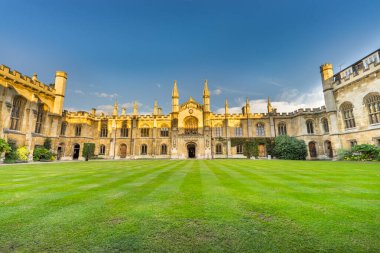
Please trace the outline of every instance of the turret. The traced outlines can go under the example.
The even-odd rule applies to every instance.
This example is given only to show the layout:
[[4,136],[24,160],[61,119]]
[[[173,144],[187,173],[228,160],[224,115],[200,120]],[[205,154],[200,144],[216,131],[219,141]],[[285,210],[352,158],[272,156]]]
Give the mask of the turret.
[[179,110],[179,97],[177,85],[177,81],[175,79],[173,88],[172,93],[172,112],[177,112],[178,114]]
[[248,97],[246,99],[245,112],[248,116],[250,113],[250,106],[249,102]]
[[267,106],[268,113],[272,113],[273,112],[273,108],[270,101],[270,97],[268,95]]
[[133,110],[133,115],[136,116],[138,115],[138,106],[137,101],[134,101]]
[[[55,80],[55,85],[54,85],[56,93],[55,94],[54,104],[53,113],[62,115],[64,100],[66,86],[67,76],[66,72],[60,71],[56,71]],[[37,76],[35,76],[35,79],[37,79]]]
[[158,115],[158,106],[157,101],[154,101],[154,104],[153,115]]
[[226,97],[225,104],[225,114],[228,114],[229,112],[228,100]]
[[112,115],[117,117],[118,115],[118,104],[116,98],[115,100],[113,110],[113,114]]
[[126,115],[126,107],[122,107],[121,115],[124,116]]
[[320,70],[322,83],[324,96],[326,109],[327,112],[332,112],[338,110],[336,109],[336,105],[335,98],[333,92],[333,68],[332,64],[328,63],[327,63],[320,66]]
[[204,81],[203,98],[204,110],[205,112],[209,112],[210,110],[210,93],[208,87],[208,81],[206,80]]

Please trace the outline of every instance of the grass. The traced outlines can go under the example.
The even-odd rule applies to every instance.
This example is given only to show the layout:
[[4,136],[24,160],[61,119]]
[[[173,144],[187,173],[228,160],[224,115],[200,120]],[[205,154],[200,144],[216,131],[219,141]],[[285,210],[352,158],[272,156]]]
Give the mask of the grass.
[[149,161],[105,161],[17,165],[0,167],[0,252],[18,251],[39,252],[47,251],[64,252],[82,251],[101,252],[128,251],[171,252],[247,251],[264,252],[377,252],[380,247],[380,164],[372,163],[281,161],[219,160]]

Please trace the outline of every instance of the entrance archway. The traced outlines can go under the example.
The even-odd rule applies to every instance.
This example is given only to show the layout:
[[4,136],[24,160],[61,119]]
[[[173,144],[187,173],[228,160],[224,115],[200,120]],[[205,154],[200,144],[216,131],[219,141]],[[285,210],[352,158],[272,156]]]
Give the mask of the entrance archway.
[[126,144],[121,144],[120,147],[120,158],[126,158],[127,152],[127,148]]
[[196,158],[196,145],[192,143],[191,143],[187,145],[188,157],[189,158]]
[[326,155],[330,158],[333,158],[333,153],[331,141],[327,141],[329,140],[325,141],[325,151]]
[[77,160],[79,158],[80,150],[80,146],[79,144],[75,144],[74,146],[73,153],[73,160]]
[[317,156],[316,143],[314,142],[309,142],[308,147],[309,145],[309,153],[311,158],[316,158]]
[[64,155],[64,143],[60,143],[57,149],[57,160],[61,160],[61,159]]

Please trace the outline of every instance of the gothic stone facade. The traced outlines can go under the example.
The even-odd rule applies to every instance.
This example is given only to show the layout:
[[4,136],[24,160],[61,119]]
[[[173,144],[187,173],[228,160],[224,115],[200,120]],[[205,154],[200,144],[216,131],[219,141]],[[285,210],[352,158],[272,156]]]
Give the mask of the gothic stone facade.
[[[61,160],[82,159],[83,143],[96,143],[96,155],[109,159],[168,158],[176,159],[193,158],[205,159],[218,158],[244,158],[242,146],[231,146],[231,139],[236,137],[269,138],[286,134],[304,140],[308,146],[308,159],[327,159],[335,157],[339,149],[348,149],[353,145],[365,143],[380,145],[380,50],[376,50],[335,75],[331,64],[323,64],[320,69],[325,102],[325,107],[310,109],[301,109],[288,113],[278,113],[268,100],[267,113],[251,113],[249,101],[238,115],[229,113],[227,99],[225,105],[225,114],[216,114],[210,111],[210,94],[206,80],[204,84],[202,105],[191,98],[180,105],[177,83],[175,81],[172,93],[172,109],[170,114],[164,116],[156,102],[152,115],[140,115],[136,103],[132,114],[127,114],[123,107],[120,114],[116,101],[112,115],[98,114],[94,108],[91,112],[73,112],[63,111],[63,107],[67,77],[66,72],[56,71],[54,84],[46,85],[40,82],[35,75],[31,78],[14,71],[3,65],[0,66],[0,137],[16,143],[17,146],[26,146],[32,153],[35,146],[42,145],[47,136],[52,139],[53,147]],[[259,156],[266,157],[265,145],[260,145]]]

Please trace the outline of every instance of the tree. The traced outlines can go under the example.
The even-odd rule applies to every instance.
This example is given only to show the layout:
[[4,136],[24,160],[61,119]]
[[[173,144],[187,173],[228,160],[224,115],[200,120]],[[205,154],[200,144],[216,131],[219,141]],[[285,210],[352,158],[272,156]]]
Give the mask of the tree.
[[293,160],[305,160],[307,155],[307,148],[305,143],[303,140],[299,140],[294,137],[290,137],[285,135],[283,136],[277,136],[274,141],[274,145],[273,152],[274,156],[280,159]]
[[2,153],[6,153],[11,151],[11,147],[10,146],[5,140],[0,138],[0,157]]
[[95,148],[95,144],[93,143],[84,143],[83,150],[82,155],[83,153],[83,157],[85,157],[86,161],[87,161],[93,157],[94,155]]

